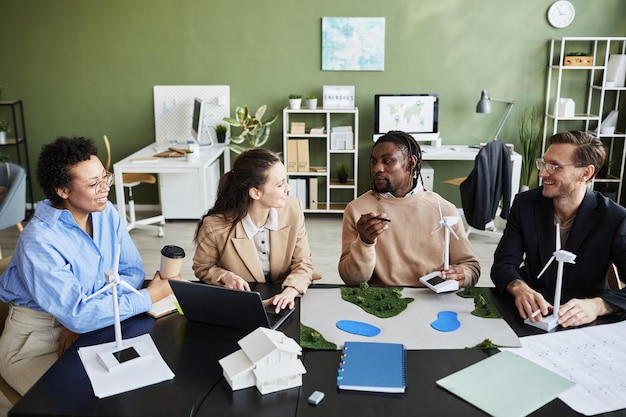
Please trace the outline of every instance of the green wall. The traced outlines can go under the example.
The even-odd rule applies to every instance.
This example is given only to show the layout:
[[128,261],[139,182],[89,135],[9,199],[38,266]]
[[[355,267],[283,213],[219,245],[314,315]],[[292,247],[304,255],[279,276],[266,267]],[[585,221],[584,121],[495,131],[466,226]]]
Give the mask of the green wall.
[[[93,137],[100,145],[103,133],[112,140],[114,162],[154,140],[153,85],[230,85],[232,108],[247,103],[252,109],[267,103],[270,113],[281,112],[290,93],[321,95],[323,85],[355,85],[360,115],[360,193],[367,189],[369,178],[368,162],[373,130],[373,95],[378,93],[435,92],[440,95],[440,130],[444,143],[457,144],[482,142],[494,134],[501,116],[496,105],[491,116],[473,113],[481,89],[488,89],[494,98],[513,98],[518,102],[500,138],[516,143],[517,119],[531,105],[543,110],[549,39],[564,36],[626,36],[626,3],[622,0],[571,0],[576,7],[576,20],[569,28],[558,30],[548,25],[545,14],[552,1],[476,0],[315,0],[271,0],[266,2],[215,0],[0,0],[0,82],[3,86],[2,98],[24,100],[32,171],[41,146],[59,135],[80,135]],[[385,70],[381,72],[321,71],[321,17],[386,17]],[[444,179],[468,173],[472,163],[450,164],[435,164],[437,191],[458,204],[458,190],[438,183]],[[281,151],[281,121],[274,125],[268,148]],[[139,194],[135,198],[140,203],[156,203],[156,191]],[[36,200],[43,196],[35,186]]]

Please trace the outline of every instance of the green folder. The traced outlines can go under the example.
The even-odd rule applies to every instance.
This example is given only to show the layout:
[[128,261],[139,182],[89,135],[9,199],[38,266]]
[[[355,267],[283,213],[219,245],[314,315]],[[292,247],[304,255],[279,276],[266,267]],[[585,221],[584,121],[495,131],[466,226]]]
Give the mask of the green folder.
[[528,415],[559,396],[559,395],[575,385],[574,382],[509,351],[503,351],[437,381],[438,385],[493,416],[520,417]]

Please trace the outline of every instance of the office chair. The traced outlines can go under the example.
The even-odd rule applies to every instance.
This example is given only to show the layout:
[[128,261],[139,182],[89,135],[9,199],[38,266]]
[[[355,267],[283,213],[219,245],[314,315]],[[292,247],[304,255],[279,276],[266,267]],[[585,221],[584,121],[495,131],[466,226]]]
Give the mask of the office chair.
[[511,201],[511,195],[512,167],[509,147],[499,140],[493,140],[481,148],[475,159],[474,167],[467,177],[455,178],[442,182],[444,183],[459,186],[461,194],[462,208],[461,212],[467,224],[466,234],[468,237],[472,233],[482,234],[490,236],[501,237],[502,233],[495,227],[495,218],[498,212],[501,218],[506,219],[509,213]]
[[[2,201],[0,201],[0,230],[6,229],[15,225],[21,233],[23,229],[21,222],[26,218],[26,174],[24,168],[19,165],[7,162],[0,164],[0,185],[8,185],[8,192]],[[0,248],[0,258],[2,258],[1,246]]]
[[[155,175],[147,173],[125,173],[122,175],[123,181],[123,187],[128,188],[128,193],[129,197],[128,202],[127,222],[135,228],[138,228],[146,230],[157,230],[157,236],[162,237],[164,236],[163,225],[163,220],[159,217],[153,217],[137,220],[136,215],[132,191],[133,187],[143,183],[146,184],[156,184],[156,179]],[[111,149],[109,140],[107,135],[103,135],[104,140],[107,151],[107,161],[105,165],[105,168],[108,172],[111,165]],[[159,222],[158,226],[153,224]]]

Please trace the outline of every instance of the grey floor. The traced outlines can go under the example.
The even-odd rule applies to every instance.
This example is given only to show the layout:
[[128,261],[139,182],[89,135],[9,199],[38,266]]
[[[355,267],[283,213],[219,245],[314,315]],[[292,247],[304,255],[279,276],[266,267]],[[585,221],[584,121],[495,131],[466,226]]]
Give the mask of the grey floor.
[[[341,224],[342,218],[340,214],[306,214],[306,224],[315,268],[322,276],[321,283],[341,283],[337,270],[337,266],[340,254],[341,238]],[[130,233],[142,256],[147,277],[151,278],[159,267],[160,251],[163,245],[170,244],[182,247],[187,254],[182,269],[184,279],[194,279],[191,267],[194,250],[193,237],[196,226],[196,221],[172,221],[165,224],[164,231],[165,237],[157,237],[156,232],[136,229]],[[498,242],[498,237],[474,234],[469,237],[481,266],[482,272],[478,286],[493,286],[489,276],[494,251]],[[3,256],[11,256],[19,234],[17,228],[14,227],[0,231],[0,246]],[[498,227],[503,228],[501,222],[497,222]],[[138,218],[145,214],[140,212]]]

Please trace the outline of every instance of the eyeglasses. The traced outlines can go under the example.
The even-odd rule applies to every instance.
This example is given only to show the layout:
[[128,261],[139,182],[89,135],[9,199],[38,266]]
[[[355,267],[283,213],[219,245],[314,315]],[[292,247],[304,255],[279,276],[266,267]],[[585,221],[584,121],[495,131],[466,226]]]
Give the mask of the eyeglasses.
[[543,158],[539,158],[535,160],[536,164],[536,168],[540,171],[543,169],[550,175],[551,175],[555,173],[557,169],[567,166],[574,166],[579,167],[583,165],[577,164],[554,164],[546,163],[544,159]]
[[94,190],[94,194],[98,194],[104,192],[105,190],[104,186],[106,186],[107,190],[112,186],[114,179],[114,174],[110,172],[107,172],[102,180],[97,182],[96,183],[91,185],[89,185],[85,186]]

